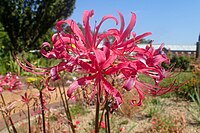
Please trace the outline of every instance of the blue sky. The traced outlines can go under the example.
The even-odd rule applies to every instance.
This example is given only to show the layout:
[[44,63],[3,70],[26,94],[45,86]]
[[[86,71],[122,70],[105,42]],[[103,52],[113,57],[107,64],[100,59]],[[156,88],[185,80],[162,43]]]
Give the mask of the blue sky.
[[[153,35],[146,38],[146,39],[150,39],[154,40],[154,43],[158,44],[162,43],[169,44],[195,44],[198,38],[200,31],[200,0],[76,0],[76,8],[70,18],[71,18],[78,22],[82,24],[82,19],[84,10],[89,10],[94,9],[94,17],[90,20],[91,25],[94,25],[95,21],[99,22],[104,15],[111,14],[115,16],[119,19],[117,11],[120,11],[124,15],[126,24],[128,24],[130,20],[131,16],[131,12],[135,12],[137,16],[136,25],[133,31],[134,31],[138,34],[141,34],[145,32],[152,31]],[[108,28],[115,27],[114,21],[110,20],[104,23],[100,31],[102,31]]]

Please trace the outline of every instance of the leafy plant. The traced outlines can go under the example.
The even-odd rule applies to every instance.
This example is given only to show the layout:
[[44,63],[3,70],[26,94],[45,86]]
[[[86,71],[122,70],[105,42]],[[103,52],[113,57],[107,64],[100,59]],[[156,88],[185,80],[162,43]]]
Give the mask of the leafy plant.
[[190,95],[192,99],[195,104],[195,107],[190,107],[190,111],[192,114],[197,123],[200,124],[200,97],[199,93],[200,95],[200,90],[196,88],[195,87],[195,92],[194,93]]
[[152,117],[150,118],[154,117],[160,113],[162,109],[162,106],[160,100],[156,98],[152,98],[154,99],[149,100],[151,101],[147,100],[146,103],[147,104],[145,109],[146,111],[145,110],[146,113],[147,118],[148,117]]
[[84,115],[89,112],[87,110],[82,104],[78,103],[76,104],[71,106],[70,111],[73,117],[74,116],[80,115]]

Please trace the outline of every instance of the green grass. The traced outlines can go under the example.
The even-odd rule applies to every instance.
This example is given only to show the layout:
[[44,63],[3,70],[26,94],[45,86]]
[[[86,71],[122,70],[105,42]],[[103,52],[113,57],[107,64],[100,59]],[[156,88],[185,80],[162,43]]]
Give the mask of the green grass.
[[86,115],[84,114],[88,113],[88,111],[84,106],[79,103],[78,103],[74,105],[70,108],[70,111],[72,115],[72,116],[81,115]]
[[146,117],[150,117],[151,118],[158,115],[162,110],[163,109],[162,106],[161,102],[159,97],[150,98],[150,96],[145,102],[145,107],[146,105],[145,109]]

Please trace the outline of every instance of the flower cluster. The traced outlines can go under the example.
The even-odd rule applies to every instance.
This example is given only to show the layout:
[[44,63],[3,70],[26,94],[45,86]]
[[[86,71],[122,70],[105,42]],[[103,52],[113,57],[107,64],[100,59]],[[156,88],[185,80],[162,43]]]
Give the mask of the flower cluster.
[[18,77],[19,76],[13,75],[10,73],[6,74],[5,76],[1,76],[0,79],[0,93],[4,92],[3,91],[3,90],[7,90],[11,91],[19,89],[22,84],[19,80]]
[[[30,64],[26,63],[28,67],[21,63],[19,63],[25,70],[39,74],[49,74],[46,83],[48,90],[54,90],[49,88],[48,83],[51,78],[54,81],[61,78],[59,73],[62,71],[74,72],[72,71],[82,72],[84,76],[74,81],[69,87],[66,94],[71,98],[77,88],[89,84],[93,84],[93,90],[91,96],[100,95],[106,98],[111,95],[114,99],[117,108],[123,101],[123,94],[111,84],[107,77],[113,75],[125,83],[121,86],[127,91],[134,89],[137,91],[139,97],[139,101],[133,100],[132,99],[131,104],[141,106],[145,94],[160,95],[169,91],[174,87],[164,88],[160,87],[159,84],[166,76],[165,70],[161,67],[161,63],[164,62],[169,63],[169,59],[167,57],[162,51],[164,45],[163,44],[156,50],[151,43],[144,48],[140,48],[138,45],[139,41],[145,37],[152,34],[149,32],[139,35],[132,31],[136,22],[136,15],[131,12],[131,19],[127,27],[125,29],[125,21],[123,15],[118,11],[120,22],[116,17],[109,15],[103,17],[99,24],[96,24],[94,28],[91,28],[90,19],[94,14],[93,10],[90,11],[85,11],[83,18],[83,29],[80,28],[74,20],[68,19],[59,21],[56,26],[58,32],[52,36],[53,48],[48,51],[52,46],[47,42],[43,43],[41,50],[42,55],[49,59],[52,58],[63,60],[57,65],[49,68],[45,68],[43,72],[39,72]],[[99,32],[101,25],[108,19],[113,20],[117,25],[120,24],[120,29],[114,28],[109,29],[102,33]],[[147,75],[153,79],[154,83],[150,84],[142,81],[139,78],[140,74]],[[71,32],[65,32],[66,25],[70,28]]]

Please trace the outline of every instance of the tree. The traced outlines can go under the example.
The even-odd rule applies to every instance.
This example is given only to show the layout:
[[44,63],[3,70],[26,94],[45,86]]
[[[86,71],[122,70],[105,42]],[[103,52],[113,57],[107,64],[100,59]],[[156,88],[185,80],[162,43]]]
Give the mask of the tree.
[[10,42],[11,43],[4,44],[7,50],[11,51],[17,51],[21,52],[23,50],[27,50],[34,49],[40,47],[40,45],[42,45],[37,43],[39,39],[40,38],[51,28],[52,28],[55,23],[58,19],[61,19],[66,18],[72,14],[75,4],[75,0],[1,0],[0,5],[0,22],[3,26],[4,30],[7,32]]
[[1,23],[0,24],[0,56],[6,53],[6,51],[4,51],[5,47],[3,44],[5,44],[9,43],[9,38],[6,32],[5,32],[3,27]]

